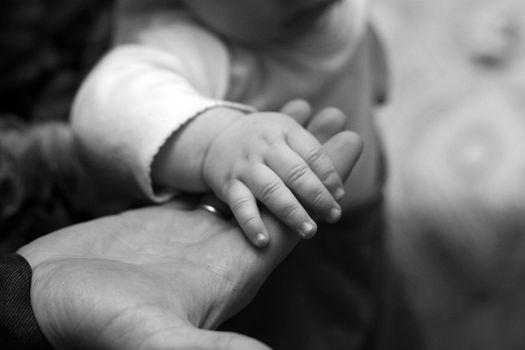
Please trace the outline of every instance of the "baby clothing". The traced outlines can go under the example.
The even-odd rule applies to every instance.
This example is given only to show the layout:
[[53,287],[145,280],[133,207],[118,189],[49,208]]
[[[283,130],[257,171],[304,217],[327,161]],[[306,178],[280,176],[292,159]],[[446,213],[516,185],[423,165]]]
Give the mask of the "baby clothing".
[[301,98],[310,102],[315,110],[335,106],[348,116],[348,128],[360,134],[364,141],[364,151],[350,178],[344,217],[338,225],[321,225],[316,238],[301,243],[270,277],[253,303],[228,323],[225,328],[257,337],[276,349],[363,349],[370,345],[377,323],[383,251],[382,190],[384,176],[380,143],[371,110],[376,98],[385,92],[376,73],[385,70],[376,63],[384,61],[375,34],[366,19],[365,1],[342,0],[336,2],[319,19],[314,30],[292,41],[280,41],[261,47],[252,47],[229,41],[212,32],[198,22],[177,1],[126,1],[120,10],[117,23],[116,46],[90,75],[81,89],[74,106],[72,123],[88,162],[100,169],[103,176],[123,193],[134,193],[160,203],[174,195],[169,189],[153,188],[150,174],[152,161],[166,140],[192,119],[211,108],[226,107],[249,113],[255,111],[277,111],[290,99]]
[[74,106],[72,124],[87,155],[113,183],[116,177],[126,193],[131,188],[155,201],[164,201],[173,194],[165,190],[153,188],[150,175],[152,161],[168,138],[192,118],[211,108],[225,106],[247,112],[255,110],[276,111],[293,98],[303,98],[310,102],[316,110],[330,106],[340,108],[348,117],[348,127],[361,135],[365,144],[364,152],[350,179],[352,197],[356,202],[365,198],[376,185],[379,159],[378,138],[371,112],[374,79],[368,42],[368,25],[363,19],[358,26],[350,20],[363,17],[350,0],[336,2],[321,19],[316,30],[292,42],[277,43],[262,48],[243,46],[223,39],[205,28],[174,2],[150,2],[146,3],[127,1],[119,16],[116,38],[118,45],[90,75],[81,89]]

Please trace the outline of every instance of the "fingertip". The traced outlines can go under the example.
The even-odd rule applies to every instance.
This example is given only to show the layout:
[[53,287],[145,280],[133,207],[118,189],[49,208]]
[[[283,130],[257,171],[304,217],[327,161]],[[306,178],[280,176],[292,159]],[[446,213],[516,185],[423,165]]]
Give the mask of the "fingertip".
[[361,152],[364,146],[364,144],[363,140],[361,136],[355,132],[347,130],[341,133],[353,147]]
[[[335,167],[335,165],[332,165],[333,169],[330,172],[329,176],[322,180],[322,182],[326,189],[328,190],[334,201],[338,201],[342,199],[345,195],[344,184]],[[332,162],[334,160],[330,158]]]
[[354,166],[362,153],[363,147],[363,142],[361,137],[357,133],[350,131],[345,131],[336,135],[327,141],[323,146],[325,150],[332,159],[335,168],[340,177],[343,182],[347,179],[351,170]]
[[315,234],[317,230],[317,226],[314,222],[308,221],[304,221],[301,225],[299,232],[302,238],[307,239],[312,238]]
[[253,239],[253,244],[259,248],[263,248],[269,245],[270,241],[270,237],[268,234],[262,233],[257,233]]
[[318,139],[320,143],[323,143],[330,138],[336,134],[343,131],[346,126],[346,118],[345,114],[338,109],[333,107],[329,107],[322,110],[316,115],[314,117],[306,129],[310,132]]
[[309,121],[311,117],[312,109],[310,105],[306,100],[300,99],[296,99],[289,102],[282,108],[280,112],[289,116],[296,120],[300,125],[305,126]]
[[343,128],[346,123],[346,116],[340,109],[333,107],[328,107],[323,109],[319,112],[320,118],[324,119],[324,122],[330,124],[335,128],[340,127],[338,128]]
[[327,222],[330,223],[335,223],[340,220],[342,213],[342,211],[340,207],[339,206],[331,209],[327,218],[326,219]]
[[307,113],[307,114],[311,113],[312,108],[311,106],[306,100],[302,99],[294,99],[285,104],[281,111],[284,113]]
[[345,194],[345,191],[343,187],[339,187],[334,191],[333,195],[335,200],[338,201],[339,201],[344,198]]

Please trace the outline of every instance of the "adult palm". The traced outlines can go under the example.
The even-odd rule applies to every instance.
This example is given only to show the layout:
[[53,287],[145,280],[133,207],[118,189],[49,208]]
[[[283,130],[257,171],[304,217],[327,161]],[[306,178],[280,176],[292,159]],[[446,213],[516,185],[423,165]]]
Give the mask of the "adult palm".
[[[33,266],[32,300],[35,314],[44,334],[57,349],[85,348],[122,349],[267,349],[262,345],[243,336],[204,331],[197,328],[213,328],[249,301],[266,276],[297,240],[294,234],[274,234],[270,249],[256,251],[245,241],[235,223],[222,220],[204,211],[190,209],[184,202],[176,202],[163,206],[136,210],[75,226],[42,238],[26,246],[19,251]],[[267,220],[275,233],[283,231],[274,220]]]

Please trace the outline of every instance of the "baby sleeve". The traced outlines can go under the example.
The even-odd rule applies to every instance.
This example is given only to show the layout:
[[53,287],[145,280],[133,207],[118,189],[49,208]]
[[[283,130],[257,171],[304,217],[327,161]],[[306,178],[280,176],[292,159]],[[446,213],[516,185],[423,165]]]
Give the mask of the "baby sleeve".
[[248,112],[253,111],[250,107],[229,102],[223,100],[228,84],[229,56],[222,42],[196,25],[182,12],[157,9],[159,11],[133,13],[120,19],[117,34],[117,45],[98,65],[90,74],[79,91],[73,107],[72,122],[82,153],[89,163],[99,170],[96,176],[105,177],[102,181],[121,188],[121,193],[137,191],[157,202],[168,199],[173,193],[165,190],[154,192],[150,174],[152,162],[162,146],[172,134],[191,119],[211,108],[224,106]]

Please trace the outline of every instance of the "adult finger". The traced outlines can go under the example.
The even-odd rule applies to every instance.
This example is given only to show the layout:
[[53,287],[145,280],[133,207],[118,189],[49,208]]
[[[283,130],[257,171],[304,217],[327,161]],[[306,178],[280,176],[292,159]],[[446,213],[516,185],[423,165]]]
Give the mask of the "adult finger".
[[280,111],[280,113],[287,115],[291,117],[297,121],[300,125],[305,126],[309,123],[312,117],[312,109],[310,105],[307,101],[300,99],[296,99],[290,101],[284,105]]
[[333,136],[340,132],[345,130],[346,122],[346,117],[339,109],[330,107],[322,110],[313,117],[309,123],[306,128],[319,142],[319,143],[323,144]]
[[324,149],[333,161],[334,166],[337,172],[344,181],[349,177],[350,172],[355,165],[362,152],[363,144],[361,137],[353,131],[344,131],[329,139],[323,146]]

